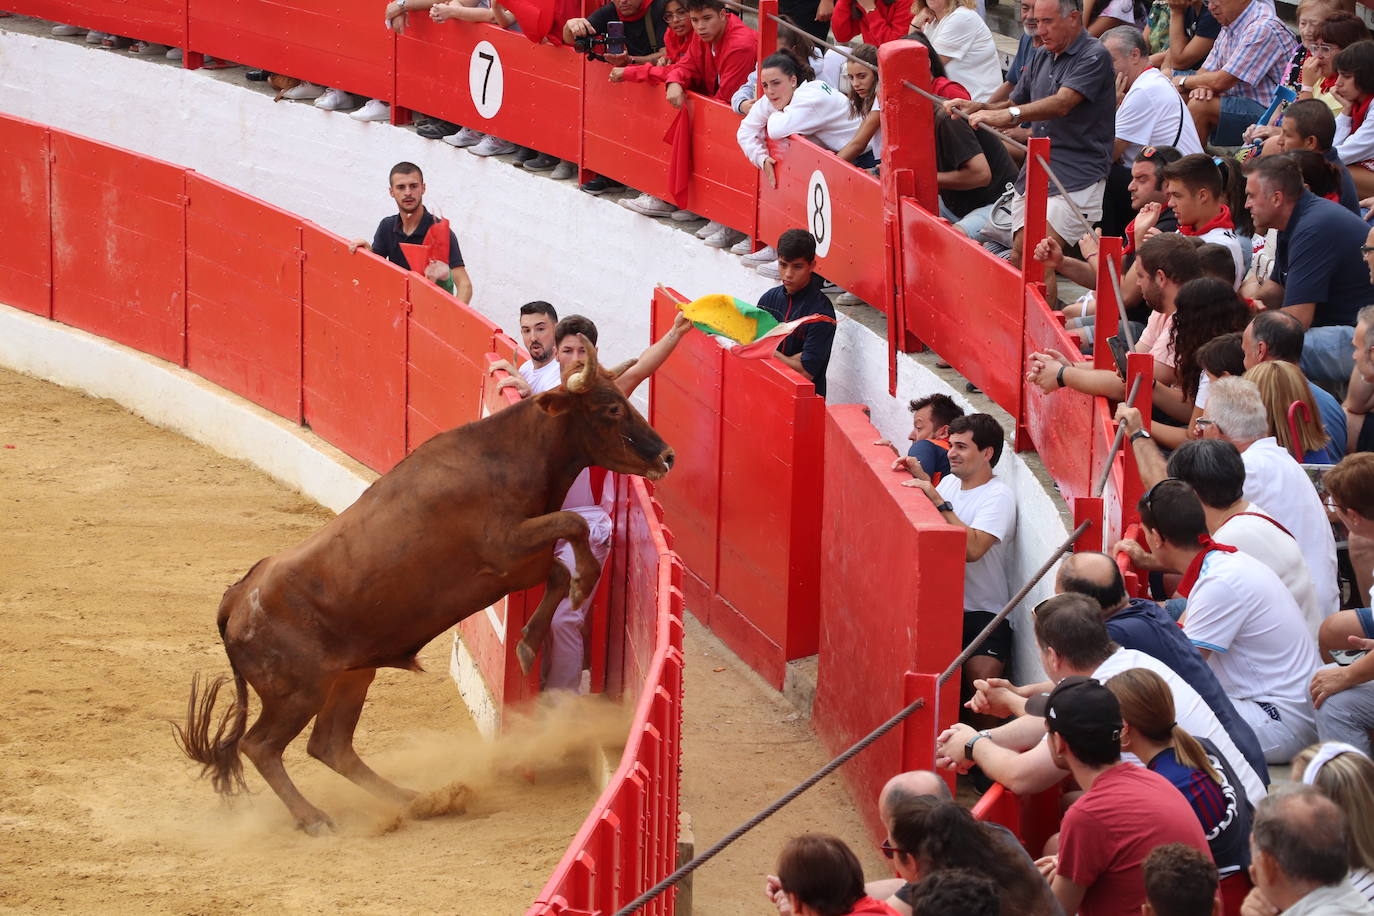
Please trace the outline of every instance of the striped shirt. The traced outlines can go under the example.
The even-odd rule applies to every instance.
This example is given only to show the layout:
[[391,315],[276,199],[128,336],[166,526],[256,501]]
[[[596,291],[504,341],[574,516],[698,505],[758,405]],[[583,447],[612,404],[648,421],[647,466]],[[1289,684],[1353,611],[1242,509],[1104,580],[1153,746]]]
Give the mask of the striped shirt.
[[1286,25],[1278,19],[1272,7],[1260,0],[1252,0],[1243,13],[1229,25],[1224,26],[1202,66],[1203,71],[1224,71],[1240,81],[1225,94],[1251,100],[1262,106],[1269,105],[1283,79],[1297,43]]

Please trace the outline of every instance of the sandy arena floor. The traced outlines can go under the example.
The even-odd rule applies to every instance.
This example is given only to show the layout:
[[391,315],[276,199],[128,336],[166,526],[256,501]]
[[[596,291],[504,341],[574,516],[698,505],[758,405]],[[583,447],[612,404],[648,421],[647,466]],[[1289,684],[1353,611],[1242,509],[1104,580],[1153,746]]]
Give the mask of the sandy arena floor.
[[[573,730],[560,715],[496,746],[481,743],[447,675],[447,635],[420,653],[428,673],[379,671],[358,731],[358,749],[381,773],[418,790],[436,789],[459,779],[474,787],[477,797],[466,814],[396,825],[395,813],[304,754],[304,736],[288,749],[287,764],[302,791],[335,818],[340,832],[318,840],[304,837],[247,763],[253,795],[225,807],[174,746],[168,721],[182,719],[192,672],[228,672],[213,620],[220,594],[259,558],[300,540],[329,518],[329,513],[254,469],[143,422],[121,406],[0,370],[0,707],[0,913],[520,913],[539,890],[596,796],[575,763],[574,738],[614,735],[619,715],[583,709]],[[701,626],[688,621],[683,801],[700,850],[825,762],[805,721]],[[853,845],[871,876],[887,874],[839,783],[832,777],[695,874],[695,914],[772,913],[761,893],[763,880],[788,836],[807,831],[835,832]],[[532,785],[509,771],[530,764],[542,769]]]

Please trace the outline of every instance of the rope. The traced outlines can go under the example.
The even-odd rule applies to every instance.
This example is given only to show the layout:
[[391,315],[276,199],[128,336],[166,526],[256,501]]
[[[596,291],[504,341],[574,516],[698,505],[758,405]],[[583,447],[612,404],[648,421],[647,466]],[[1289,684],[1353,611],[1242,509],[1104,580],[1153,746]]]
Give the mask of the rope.
[[[1101,496],[1109,479],[1113,462],[1123,443],[1125,432],[1125,424],[1119,424],[1112,444],[1101,470],[1100,475],[1095,484],[1092,491],[1092,496],[1096,498]],[[1141,381],[1143,377],[1138,375],[1133,382],[1125,402],[1129,404],[1134,402],[1138,392]]]

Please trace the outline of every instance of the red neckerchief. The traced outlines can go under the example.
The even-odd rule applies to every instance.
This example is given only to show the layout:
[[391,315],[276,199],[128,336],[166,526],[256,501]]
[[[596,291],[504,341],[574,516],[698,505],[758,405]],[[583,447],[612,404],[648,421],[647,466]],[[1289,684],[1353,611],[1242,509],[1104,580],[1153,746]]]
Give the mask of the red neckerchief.
[[1235,229],[1228,206],[1223,204],[1218,215],[1198,230],[1180,223],[1179,228],[1180,234],[1187,236],[1201,236],[1214,229]]
[[1201,568],[1207,555],[1211,552],[1216,551],[1231,553],[1237,552],[1237,548],[1215,542],[1207,534],[1199,535],[1198,542],[1204,548],[1195,557],[1185,572],[1177,591],[1180,596],[1187,598],[1201,573]]
[[639,21],[648,13],[652,5],[652,2],[645,2],[635,15],[619,17],[625,22]]
[[1323,198],[1337,203],[1341,203],[1341,195],[1337,192],[1333,191],[1333,192],[1323,195]]
[[1365,101],[1352,104],[1351,113],[1351,134],[1359,130],[1368,113],[1371,101],[1374,101],[1374,97],[1368,97],[1363,100]]

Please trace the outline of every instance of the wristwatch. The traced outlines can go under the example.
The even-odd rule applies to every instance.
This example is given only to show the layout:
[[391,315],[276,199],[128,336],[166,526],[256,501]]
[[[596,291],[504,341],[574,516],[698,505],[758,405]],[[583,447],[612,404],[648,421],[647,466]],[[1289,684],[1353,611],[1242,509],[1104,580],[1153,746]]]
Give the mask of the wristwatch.
[[974,746],[978,740],[990,737],[990,732],[987,730],[980,730],[969,739],[964,746],[964,757],[966,761],[973,762],[973,758],[972,754]]
[[938,513],[953,512],[953,508],[950,502],[946,500],[935,507]]
[[1143,427],[1130,435],[1130,442],[1133,443],[1139,439],[1152,439],[1152,437],[1148,430]]
[[1012,119],[1012,126],[1015,126],[1021,123],[1021,109],[1017,106],[1010,106],[1008,111]]

